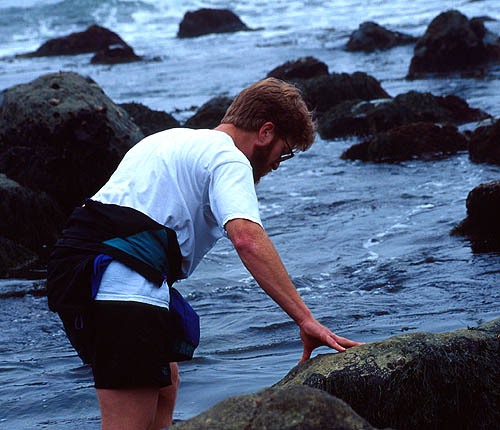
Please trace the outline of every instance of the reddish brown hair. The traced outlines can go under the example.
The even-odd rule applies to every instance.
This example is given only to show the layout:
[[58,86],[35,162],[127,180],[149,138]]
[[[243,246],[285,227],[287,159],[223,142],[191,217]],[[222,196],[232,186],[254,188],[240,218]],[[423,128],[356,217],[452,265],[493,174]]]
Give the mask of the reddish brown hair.
[[296,150],[305,151],[314,143],[315,129],[311,113],[308,109],[298,89],[289,83],[273,78],[268,78],[253,84],[239,93],[228,109],[221,123],[228,123],[245,130],[256,131],[266,122],[271,121],[275,126],[277,136],[288,138],[290,143]]

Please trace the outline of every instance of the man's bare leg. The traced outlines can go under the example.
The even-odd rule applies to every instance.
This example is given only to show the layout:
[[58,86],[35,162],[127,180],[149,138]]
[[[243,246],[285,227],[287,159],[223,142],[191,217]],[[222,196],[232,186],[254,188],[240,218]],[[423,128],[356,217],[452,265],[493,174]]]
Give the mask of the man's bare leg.
[[101,426],[102,430],[155,430],[163,428],[172,424],[172,419],[179,383],[179,377],[177,363],[170,363],[172,384],[173,385],[161,388],[154,387],[148,388],[126,389],[96,389],[101,412]]
[[172,385],[160,389],[155,420],[152,429],[156,430],[165,428],[166,427],[172,425],[173,414],[180,381],[177,363],[170,363]]

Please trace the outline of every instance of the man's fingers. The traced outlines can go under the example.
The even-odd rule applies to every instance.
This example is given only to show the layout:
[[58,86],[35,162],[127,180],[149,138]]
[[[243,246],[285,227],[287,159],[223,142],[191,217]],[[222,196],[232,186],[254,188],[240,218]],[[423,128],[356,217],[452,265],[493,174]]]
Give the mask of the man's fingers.
[[298,364],[300,364],[305,361],[307,361],[310,357],[312,351],[310,350],[306,350],[306,348],[304,348],[303,352],[302,357]]

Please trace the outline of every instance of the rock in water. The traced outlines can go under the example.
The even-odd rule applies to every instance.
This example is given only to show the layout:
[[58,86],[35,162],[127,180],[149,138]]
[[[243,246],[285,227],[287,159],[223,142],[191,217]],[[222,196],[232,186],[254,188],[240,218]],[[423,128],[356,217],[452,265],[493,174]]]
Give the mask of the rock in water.
[[500,165],[500,119],[498,119],[491,125],[478,127],[473,133],[470,139],[469,146],[469,154],[471,161],[479,163],[483,162],[493,164]]
[[188,119],[184,125],[185,127],[199,129],[206,128],[211,129],[217,127],[224,116],[226,111],[232,103],[233,98],[226,96],[218,96],[211,99],[200,107],[194,115]]
[[400,45],[404,45],[416,42],[417,38],[407,34],[391,31],[381,26],[374,22],[363,22],[356,31],[352,33],[347,43],[346,48],[349,51],[357,51],[372,52],[377,49],[384,50]]
[[481,184],[469,192],[466,201],[467,217],[456,227],[452,231],[452,235],[459,235],[468,237],[471,241],[472,245],[472,249],[476,252],[496,252],[500,251],[500,224],[498,221],[500,218],[500,180],[496,180],[487,183]]
[[52,197],[66,213],[92,195],[105,183],[127,150],[144,137],[143,133],[130,119],[126,112],[111,101],[94,81],[72,72],[44,75],[29,83],[15,86],[4,91],[0,107],[0,171],[20,184],[34,190],[44,191]]
[[178,35],[179,38],[190,38],[212,33],[228,33],[246,30],[250,30],[241,20],[238,16],[228,9],[214,9],[205,8],[194,11],[189,11],[185,13],[184,17],[179,26]]
[[129,115],[132,121],[140,127],[145,136],[147,136],[166,129],[175,128],[180,126],[179,122],[171,115],[165,112],[153,110],[139,103],[125,103],[123,104],[119,104]]
[[467,148],[466,138],[453,126],[447,126],[441,127],[431,123],[415,123],[393,128],[386,132],[378,133],[361,143],[352,146],[342,154],[341,159],[358,159],[363,161],[384,162],[397,162],[416,158],[427,159],[433,159],[451,155]]
[[432,73],[446,73],[473,69],[491,62],[500,62],[500,38],[486,29],[481,19],[469,19],[457,10],[450,10],[439,15],[429,25],[423,37],[419,39],[414,49],[414,55],[411,61],[408,77],[413,78]]
[[300,79],[306,79],[315,78],[321,76],[328,75],[328,66],[323,62],[313,57],[302,57],[294,61],[288,61],[272,70],[267,75],[267,77],[272,77],[286,81]]
[[112,45],[124,47],[128,47],[127,43],[119,36],[115,33],[103,27],[96,25],[92,25],[82,32],[76,32],[66,36],[49,40],[43,44],[33,53],[26,54],[26,56],[33,57],[64,55],[72,55],[84,53],[88,53],[100,51],[108,49]]

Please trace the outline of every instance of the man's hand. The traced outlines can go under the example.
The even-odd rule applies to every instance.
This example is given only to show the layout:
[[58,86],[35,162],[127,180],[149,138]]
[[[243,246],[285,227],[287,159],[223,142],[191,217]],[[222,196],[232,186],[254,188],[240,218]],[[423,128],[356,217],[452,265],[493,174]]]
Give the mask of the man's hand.
[[341,352],[345,351],[348,348],[363,344],[336,335],[313,318],[312,317],[299,325],[300,329],[300,334],[303,344],[303,354],[299,364],[309,359],[313,350],[320,346],[327,346]]

